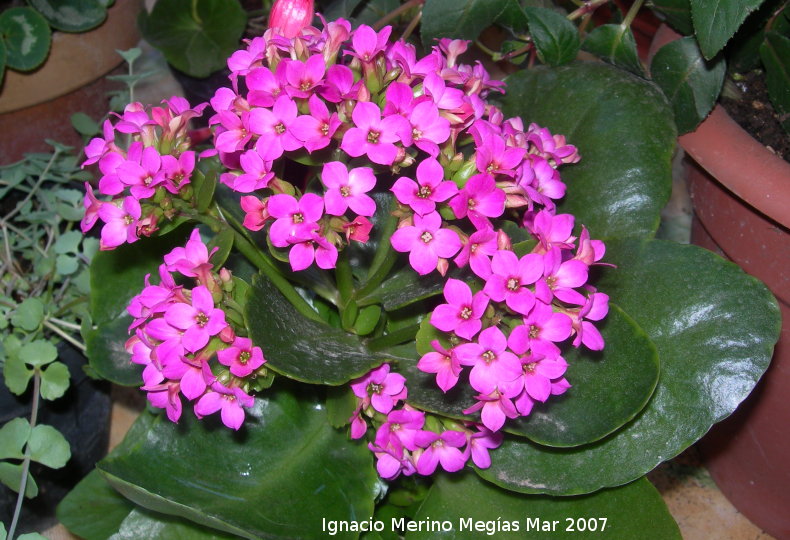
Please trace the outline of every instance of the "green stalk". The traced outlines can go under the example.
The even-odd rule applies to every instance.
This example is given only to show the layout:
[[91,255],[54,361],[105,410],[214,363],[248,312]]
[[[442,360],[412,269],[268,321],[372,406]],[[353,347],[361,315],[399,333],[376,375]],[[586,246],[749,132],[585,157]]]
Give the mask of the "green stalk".
[[339,293],[339,303],[338,307],[342,310],[345,308],[349,300],[353,297],[354,293],[353,275],[348,256],[348,250],[343,249],[339,254],[336,265],[335,272],[336,285]]
[[[28,475],[31,461],[30,450],[30,446],[26,443],[25,453],[22,465],[22,473],[20,483],[20,487],[14,513],[7,536],[8,539],[13,539],[14,535],[20,515],[26,489]],[[36,425],[39,403],[40,384],[41,380],[39,371],[36,369],[34,376],[33,400],[32,404],[30,422],[31,434]]]
[[371,293],[383,282],[398,259],[398,255],[392,248],[390,244],[390,238],[397,228],[398,220],[396,216],[390,215],[383,225],[381,238],[367,275],[365,284],[361,288],[357,290],[354,296],[358,299],[364,298]]
[[367,342],[367,348],[372,351],[381,351],[396,345],[409,341],[414,340],[420,327],[419,323],[398,330],[389,334],[372,339]]

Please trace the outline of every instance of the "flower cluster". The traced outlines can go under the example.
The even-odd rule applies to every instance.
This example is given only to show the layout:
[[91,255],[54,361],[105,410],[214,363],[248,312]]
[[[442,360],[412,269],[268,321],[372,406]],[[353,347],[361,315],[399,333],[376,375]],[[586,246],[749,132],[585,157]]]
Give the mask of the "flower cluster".
[[[232,277],[225,268],[215,273],[210,259],[216,249],[209,253],[196,228],[185,246],[176,248],[166,255],[159,269],[160,283],[154,286],[146,276],[146,288],[131,300],[128,311],[135,320],[129,330],[135,332],[125,345],[134,362],[143,366],[143,388],[153,406],[164,409],[172,422],[178,421],[182,413],[181,394],[189,401],[195,401],[194,412],[199,418],[221,411],[222,422],[229,428],[239,429],[245,418],[243,407],[251,407],[255,399],[249,394],[252,378],[266,375],[263,352],[247,338],[237,334],[242,318],[235,308]],[[196,285],[190,289],[177,284],[176,277],[192,278]]]
[[473,422],[460,423],[440,420],[408,405],[395,409],[407,398],[406,379],[401,375],[390,371],[390,365],[385,363],[350,384],[358,403],[351,421],[351,437],[357,439],[362,438],[368,429],[365,417],[387,416],[379,421],[374,440],[368,446],[377,458],[377,470],[382,478],[392,480],[402,473],[406,476],[414,474],[432,475],[438,466],[449,472],[460,471],[470,459],[479,467],[486,468],[490,465],[489,450],[498,447],[502,441],[502,435]]
[[[133,243],[143,236],[149,236],[158,229],[158,223],[163,219],[173,219],[174,211],[172,205],[173,198],[189,200],[191,192],[188,188],[196,163],[196,156],[187,133],[189,120],[201,114],[206,104],[192,108],[184,98],[174,97],[162,102],[162,106],[147,109],[140,103],[129,104],[114,125],[108,118],[103,124],[103,136],[94,138],[85,149],[86,157],[83,166],[97,164],[102,175],[98,185],[99,194],[111,197],[106,202],[97,198],[90,184],[86,183],[85,214],[80,226],[83,232],[90,230],[99,219],[103,222],[100,241],[101,249],[112,249],[124,243]],[[129,137],[132,142],[127,145],[116,144],[116,134]]]

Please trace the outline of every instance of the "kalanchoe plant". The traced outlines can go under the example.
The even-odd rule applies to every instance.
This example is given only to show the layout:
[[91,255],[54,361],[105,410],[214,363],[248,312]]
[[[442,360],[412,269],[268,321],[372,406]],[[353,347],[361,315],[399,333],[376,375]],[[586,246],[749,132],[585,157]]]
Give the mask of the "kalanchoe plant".
[[[462,61],[470,42],[444,37],[424,55],[385,25],[378,28],[337,19],[287,37],[272,29],[229,56],[230,83],[216,92],[208,108],[175,97],[151,108],[133,102],[86,148],[87,162],[102,172],[96,188],[86,185],[84,231],[98,227],[102,250],[92,263],[92,328],[86,337],[93,369],[114,381],[141,386],[157,413],[144,413],[118,450],[98,467],[113,487],[145,511],[108,493],[94,475],[61,507],[61,519],[77,533],[94,538],[156,529],[208,536],[202,526],[245,537],[357,536],[363,530],[424,537],[449,528],[462,537],[528,529],[525,515],[593,515],[618,536],[678,537],[676,526],[644,474],[689,446],[738,405],[765,369],[778,329],[776,302],[762,285],[709,252],[652,239],[665,198],[674,131],[669,108],[651,84],[604,65],[574,65],[558,70],[531,70],[506,88],[480,65]],[[208,149],[194,149],[187,122],[206,112],[214,134]],[[72,511],[107,496],[116,512],[99,526]],[[411,1],[397,13],[412,18],[405,35],[436,6]],[[652,131],[647,139],[636,113],[647,119]]]

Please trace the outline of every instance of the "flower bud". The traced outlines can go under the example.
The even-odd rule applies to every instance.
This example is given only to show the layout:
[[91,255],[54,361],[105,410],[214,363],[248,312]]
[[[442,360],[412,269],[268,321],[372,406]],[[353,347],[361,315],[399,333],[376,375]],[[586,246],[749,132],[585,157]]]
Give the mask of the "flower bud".
[[311,23],[314,13],[314,0],[276,0],[271,10],[269,20],[269,27],[287,38],[292,38],[298,36],[303,28]]
[[511,240],[507,233],[501,229],[497,229],[497,246],[498,250],[512,250],[512,245]]

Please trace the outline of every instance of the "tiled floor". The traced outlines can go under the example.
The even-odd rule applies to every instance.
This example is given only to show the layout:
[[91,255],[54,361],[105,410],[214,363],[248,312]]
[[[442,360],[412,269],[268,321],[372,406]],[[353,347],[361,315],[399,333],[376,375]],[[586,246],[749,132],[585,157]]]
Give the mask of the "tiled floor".
[[[676,458],[658,467],[647,476],[664,497],[670,512],[676,520],[685,540],[771,540],[772,537],[762,531],[737,511],[721,493],[701,463],[696,449],[692,447]],[[136,99],[145,103],[155,103],[180,91],[179,87],[163,66],[158,53],[143,44],[144,53],[136,70],[159,69],[158,74],[136,89]],[[662,215],[661,235],[676,241],[688,241],[691,208],[683,180],[676,180],[671,201]],[[112,418],[111,447],[118,443],[136,417],[143,402],[134,391],[122,390],[117,393]],[[44,532],[44,536],[53,540],[71,540],[75,539],[61,525]],[[682,179],[682,174],[676,174],[676,179]]]

